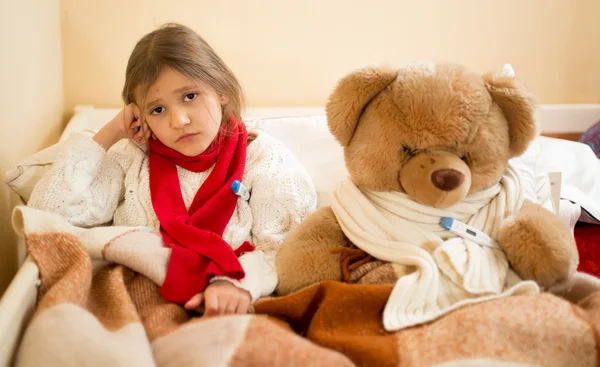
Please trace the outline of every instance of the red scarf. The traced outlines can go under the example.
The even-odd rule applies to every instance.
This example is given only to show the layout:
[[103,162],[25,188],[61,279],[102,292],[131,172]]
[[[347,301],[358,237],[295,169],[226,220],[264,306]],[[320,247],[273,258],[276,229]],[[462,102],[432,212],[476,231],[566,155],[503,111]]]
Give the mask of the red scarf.
[[[255,248],[247,241],[236,251],[221,237],[234,211],[239,197],[231,189],[232,181],[242,179],[246,161],[247,133],[244,125],[231,115],[229,132],[219,133],[206,151],[196,157],[188,157],[166,146],[157,140],[149,140],[150,155],[149,159],[150,185],[152,204],[160,223],[160,231],[165,244],[172,249],[165,280],[160,290],[164,298],[172,302],[185,303],[194,295],[204,290],[211,276],[225,276],[239,280],[246,276],[238,258],[242,251],[251,251]],[[176,166],[180,166],[194,172],[204,172],[214,164],[214,168],[196,194],[188,211],[185,207]]]

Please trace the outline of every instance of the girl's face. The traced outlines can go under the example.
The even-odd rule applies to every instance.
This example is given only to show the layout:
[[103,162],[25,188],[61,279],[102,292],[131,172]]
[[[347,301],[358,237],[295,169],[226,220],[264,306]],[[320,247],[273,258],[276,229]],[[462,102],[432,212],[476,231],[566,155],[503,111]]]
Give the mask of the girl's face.
[[144,106],[138,106],[149,128],[155,137],[165,145],[187,156],[195,156],[204,152],[217,135],[221,124],[222,114],[222,105],[227,104],[227,98],[220,96],[211,88],[197,81],[192,80],[180,73],[168,67],[164,67],[155,82],[148,90]]

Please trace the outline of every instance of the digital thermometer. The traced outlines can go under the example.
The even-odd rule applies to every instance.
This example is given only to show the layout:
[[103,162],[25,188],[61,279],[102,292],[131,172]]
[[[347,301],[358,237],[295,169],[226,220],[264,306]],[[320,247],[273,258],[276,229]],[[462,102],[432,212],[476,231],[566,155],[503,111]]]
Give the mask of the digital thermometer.
[[460,237],[471,240],[471,241],[480,245],[489,247],[493,249],[500,249],[490,237],[486,234],[481,231],[455,219],[450,217],[443,217],[440,223],[442,227]]

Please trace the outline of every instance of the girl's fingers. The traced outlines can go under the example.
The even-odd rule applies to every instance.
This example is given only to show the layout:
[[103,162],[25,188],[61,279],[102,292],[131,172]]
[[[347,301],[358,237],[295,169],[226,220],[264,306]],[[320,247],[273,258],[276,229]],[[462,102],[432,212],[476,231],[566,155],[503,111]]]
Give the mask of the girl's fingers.
[[134,116],[135,119],[138,120],[139,120],[140,113],[139,109],[135,103],[132,103],[132,109]]
[[227,302],[229,301],[223,299],[219,299],[218,315],[221,316],[225,315],[226,313],[227,308],[230,302]]
[[205,311],[203,316],[207,316],[208,317],[217,315],[219,311],[219,304],[217,296],[214,293],[210,292],[205,294]]
[[246,314],[248,311],[249,305],[250,303],[248,299],[244,297],[239,302],[236,310],[235,313],[240,314]]
[[202,293],[198,293],[189,300],[184,306],[185,309],[190,310],[197,309],[195,308],[199,307],[202,302],[203,298],[203,294]]
[[227,304],[226,311],[225,309],[225,314],[230,315],[232,315],[236,313],[236,310],[239,306],[239,300],[235,300],[234,298],[234,300],[230,300]]

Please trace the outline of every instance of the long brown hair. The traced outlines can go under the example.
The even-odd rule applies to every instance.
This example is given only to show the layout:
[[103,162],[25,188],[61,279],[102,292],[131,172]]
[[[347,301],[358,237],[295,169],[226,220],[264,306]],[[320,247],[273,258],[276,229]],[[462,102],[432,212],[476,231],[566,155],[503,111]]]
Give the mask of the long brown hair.
[[126,78],[122,93],[122,98],[127,105],[135,101],[135,91],[139,86],[143,95],[147,93],[148,89],[156,80],[163,67],[167,66],[193,80],[199,81],[211,87],[219,94],[228,98],[228,102],[223,108],[223,120],[228,123],[229,117],[232,113],[240,121],[245,102],[244,93],[236,77],[207,42],[189,27],[174,23],[168,23],[142,37],[135,46],[129,59],[126,70]]

